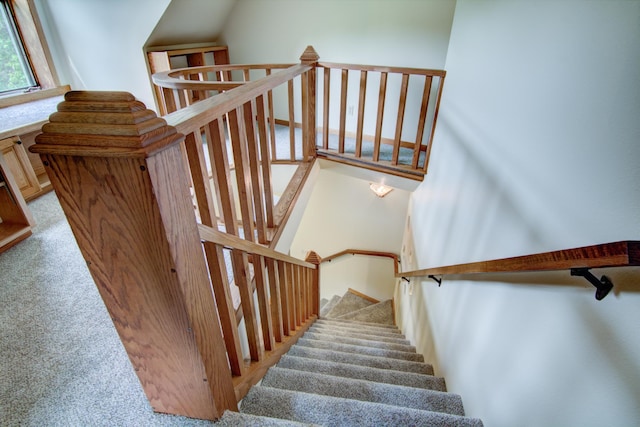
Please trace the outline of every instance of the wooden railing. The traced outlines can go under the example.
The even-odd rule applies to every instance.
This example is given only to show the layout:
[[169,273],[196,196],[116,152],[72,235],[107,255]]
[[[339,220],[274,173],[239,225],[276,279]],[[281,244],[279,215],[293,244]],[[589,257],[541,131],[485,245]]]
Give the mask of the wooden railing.
[[422,269],[397,273],[396,277],[402,278],[419,277],[429,277],[437,280],[442,280],[442,276],[461,276],[491,273],[513,273],[570,270],[572,275],[584,277],[597,288],[596,297],[599,301],[604,298],[614,285],[605,275],[598,280],[588,270],[596,268],[640,266],[640,241],[621,241],[584,247],[492,260]]
[[[272,188],[271,167],[275,145],[273,110],[268,99],[272,92],[280,87],[290,87],[295,78],[301,79],[305,84],[315,72],[313,51],[302,59],[309,62],[292,66],[256,81],[247,82],[234,89],[203,100],[167,115],[163,118],[185,136],[185,157],[189,168],[197,215],[202,224],[215,228],[219,226],[230,234],[263,244],[275,243],[284,223],[291,211],[291,204],[295,197],[289,193],[282,196],[276,205]],[[315,154],[314,140],[304,133],[300,136],[302,151],[298,157],[294,148],[295,140],[290,141],[292,157],[287,160],[300,164],[298,177],[305,178]],[[310,107],[305,104],[308,97],[303,96],[299,108],[303,113]],[[299,191],[300,185],[290,191]]]
[[[274,109],[273,88],[267,92],[268,125],[270,132],[272,161],[294,161],[315,154],[316,147],[319,156],[342,162],[421,181],[427,171],[446,71],[441,70],[329,63],[317,63],[317,54],[310,48],[311,54],[305,63],[317,65],[317,71],[305,73],[300,79],[302,106],[296,105],[295,87],[299,85],[292,79],[288,79],[286,91],[282,93]],[[251,74],[260,75],[262,69],[268,78],[275,69],[277,74],[288,66],[282,64],[238,65],[186,68],[153,75],[154,84],[162,87],[172,111],[201,100],[211,93],[221,93],[229,89],[245,85],[251,79]],[[276,145],[276,128],[279,124],[288,127],[288,140]],[[296,148],[301,137],[305,140],[302,150]],[[295,130],[303,129],[300,137]],[[314,140],[313,146],[306,144]]]
[[[299,337],[318,315],[317,266],[271,250],[264,244],[269,222],[262,200],[269,161],[260,154],[260,141],[253,137],[263,128],[259,104],[267,90],[316,69],[310,65],[298,65],[261,80],[204,100],[161,119],[127,92],[68,92],[31,150],[39,153],[92,275],[149,400],[155,411],[216,420],[227,409],[237,410],[237,402]],[[222,134],[224,121],[230,132],[238,190],[233,189]],[[238,287],[245,326],[239,328],[230,289]],[[203,141],[210,150],[213,180],[207,175]],[[240,194],[241,217],[235,217],[233,194]],[[244,339],[248,347],[250,363],[246,364],[241,350]],[[217,224],[214,207],[220,208],[224,226]],[[199,207],[195,214],[190,188],[194,190]],[[213,181],[216,203],[210,186]]]
[[[421,180],[427,170],[446,72],[441,70],[329,63],[319,63],[318,68],[322,70],[322,77],[317,78],[323,82],[322,93],[321,126],[319,130],[322,135],[319,154],[335,160],[375,169],[382,169],[401,176]],[[339,78],[339,84],[332,83]],[[339,98],[339,106],[334,102]]]
[[367,256],[388,258],[393,260],[394,271],[394,275],[398,276],[399,270],[399,258],[396,254],[389,252],[377,251],[354,249],[347,249],[336,253],[320,259],[320,263],[330,262],[335,259],[347,255],[358,255]]

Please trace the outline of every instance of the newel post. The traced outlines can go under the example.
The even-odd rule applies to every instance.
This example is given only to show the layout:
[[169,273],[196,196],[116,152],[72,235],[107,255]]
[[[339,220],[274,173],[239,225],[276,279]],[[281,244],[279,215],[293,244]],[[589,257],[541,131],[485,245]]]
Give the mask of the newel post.
[[316,267],[316,269],[312,271],[313,307],[314,312],[312,314],[319,316],[320,312],[320,265],[322,261],[321,257],[314,251],[309,251],[306,256],[305,261],[314,264]]
[[149,401],[155,411],[205,419],[216,419],[227,409],[238,410],[216,309],[195,219],[180,147],[184,137],[127,92],[68,92],[31,150],[40,155],[93,278]]
[[302,65],[309,65],[313,68],[302,75],[302,117],[303,149],[303,156],[305,161],[309,161],[316,156],[316,94],[317,90],[316,77],[317,72],[316,68],[319,56],[312,46],[308,46],[300,58]]

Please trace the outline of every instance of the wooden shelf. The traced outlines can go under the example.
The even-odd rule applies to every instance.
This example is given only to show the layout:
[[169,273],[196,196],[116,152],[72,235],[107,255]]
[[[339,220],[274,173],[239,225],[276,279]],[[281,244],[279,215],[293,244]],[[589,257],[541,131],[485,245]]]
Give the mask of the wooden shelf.
[[[191,45],[180,45],[149,47],[146,49],[147,55],[147,59],[150,75],[172,69],[210,65],[224,65],[229,64],[228,46],[222,46],[211,44],[193,44]],[[159,115],[167,115],[167,110],[163,96],[162,89],[155,85],[151,82],[153,88]]]
[[10,167],[1,151],[0,152],[0,254],[31,235],[34,223],[33,218],[24,199],[17,183],[12,174]]

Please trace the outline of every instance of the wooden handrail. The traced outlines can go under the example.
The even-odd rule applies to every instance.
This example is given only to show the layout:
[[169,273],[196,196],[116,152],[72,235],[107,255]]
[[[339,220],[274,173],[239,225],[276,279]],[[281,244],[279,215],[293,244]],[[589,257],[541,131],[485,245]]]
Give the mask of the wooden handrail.
[[312,69],[309,65],[298,64],[290,67],[280,72],[275,73],[256,81],[249,82],[235,89],[201,101],[192,105],[186,109],[178,110],[163,117],[169,125],[174,126],[181,133],[189,133],[210,122],[217,118],[222,117],[228,112],[240,107],[246,103],[267,92]]
[[399,256],[395,254],[388,252],[366,250],[352,249],[345,249],[345,250],[338,252],[326,257],[321,258],[321,263],[330,262],[335,259],[349,254],[354,255],[358,255],[391,258],[394,262],[394,273],[397,277],[398,273]]
[[431,275],[439,275],[517,272],[552,271],[576,268],[594,268],[640,266],[640,241],[620,241],[615,242],[570,249],[485,261],[429,268],[398,273],[397,277],[425,277]]
[[326,62],[319,62],[317,66],[328,68],[376,72],[399,73],[420,75],[446,77],[446,71],[444,70],[403,67],[382,66],[370,65],[364,65],[340,63]]
[[313,269],[318,268],[313,264],[276,251],[270,248],[240,238],[236,236],[221,232],[209,226],[198,224],[199,233],[202,240],[220,245],[228,249],[236,249],[245,252],[249,254],[253,254],[269,258],[277,261],[281,261],[300,266]]

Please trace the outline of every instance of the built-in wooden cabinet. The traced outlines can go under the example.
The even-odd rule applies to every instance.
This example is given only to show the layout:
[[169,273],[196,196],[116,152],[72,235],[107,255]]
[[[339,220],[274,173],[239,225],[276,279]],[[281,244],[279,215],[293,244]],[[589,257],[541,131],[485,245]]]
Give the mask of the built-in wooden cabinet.
[[[12,149],[2,150],[0,153],[0,252],[2,252],[28,237],[32,234],[32,228],[34,224],[33,218],[19,187],[18,181],[13,176],[11,165],[9,161],[14,161],[15,151]],[[3,147],[6,142],[3,139]],[[8,156],[3,155],[6,152]]]
[[[229,64],[229,56],[227,46],[221,46],[209,44],[201,44],[193,45],[181,45],[150,47],[146,49],[147,53],[147,58],[150,74],[166,71],[173,69],[211,65],[222,65]],[[163,99],[162,89],[152,84],[159,114],[163,115],[167,114]]]
[[0,151],[3,156],[7,166],[16,182],[19,190],[25,199],[29,199],[35,196],[41,192],[41,187],[37,176],[32,166],[24,146],[19,136],[13,136],[0,141]]

